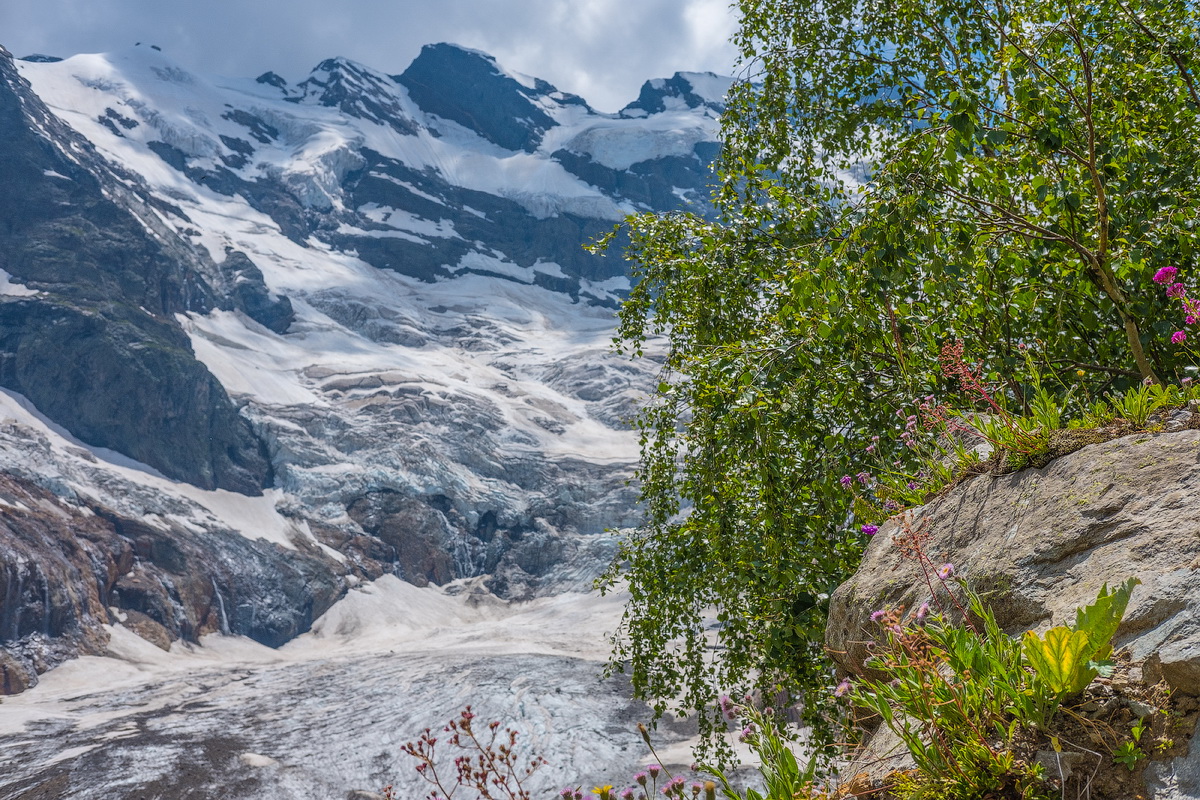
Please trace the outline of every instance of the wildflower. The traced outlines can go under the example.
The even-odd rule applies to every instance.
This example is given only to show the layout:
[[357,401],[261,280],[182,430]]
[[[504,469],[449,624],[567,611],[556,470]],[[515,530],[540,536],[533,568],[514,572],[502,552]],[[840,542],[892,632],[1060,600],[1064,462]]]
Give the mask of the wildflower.
[[865,449],[865,453],[870,454],[874,452],[876,448],[874,444],[870,444],[872,445],[868,445]]
[[650,777],[656,779],[663,769],[661,765],[657,764],[652,764],[647,767]]
[[852,477],[848,475],[843,475],[839,481],[843,487],[850,487],[853,481]]
[[874,443],[878,443],[880,440],[880,436],[876,435],[871,436],[871,441]]
[[593,791],[596,795],[598,800],[613,800],[612,791],[614,786],[610,785],[606,785],[601,787],[593,787]]
[[1171,342],[1174,344],[1179,344],[1185,341],[1187,337],[1187,335],[1185,331],[1180,330],[1173,333],[1171,337]]
[[1164,284],[1173,282],[1178,273],[1178,268],[1172,266],[1168,266],[1160,269],[1156,272],[1152,279],[1155,283]]
[[884,609],[880,609],[873,612],[870,616],[871,622],[878,622],[886,613]]
[[1018,343],[1017,347],[1019,351],[1024,351],[1028,349],[1028,345],[1024,343]]
[[719,706],[723,715],[729,720],[734,720],[737,716],[737,707],[728,695],[722,695],[719,700]]
[[890,511],[894,511],[899,510],[900,506],[896,501],[889,499],[884,502],[884,506],[885,510]]
[[571,800],[574,796],[574,790],[571,786],[563,789],[559,792],[559,796],[567,800]]
[[1189,377],[1185,377],[1180,380],[1180,384],[1183,386],[1190,386],[1193,381],[1193,379]]
[[1077,377],[1084,377],[1086,373],[1083,369],[1077,369],[1075,373]]
[[847,678],[841,681],[834,690],[834,697],[840,698],[846,695],[851,689],[851,681]]
[[1166,293],[1167,297],[1172,298],[1183,298],[1186,294],[1186,287],[1181,283],[1173,283],[1167,288]]
[[919,488],[919,484],[915,482],[910,481],[906,483],[906,488],[910,490],[915,490]]
[[868,483],[871,478],[870,474],[864,471],[857,473],[856,477],[859,482],[864,485]]
[[865,535],[871,536],[878,532],[879,529],[878,526],[870,524],[866,524],[861,527],[861,532]]
[[647,772],[643,771],[640,771],[633,776],[633,779],[640,785],[644,787],[646,785],[648,777]]
[[1197,321],[1197,317],[1192,315],[1185,316],[1185,324],[1190,325],[1194,325]]
[[942,564],[942,567],[937,570],[937,575],[940,580],[945,581],[952,577],[955,573],[955,567],[950,563]]
[[621,800],[633,800],[635,792],[632,788],[625,788],[620,792],[620,796]]
[[754,725],[746,725],[738,736],[740,742],[745,743],[752,737],[755,732]]
[[916,621],[919,623],[923,622],[928,615],[930,610],[929,602],[924,602],[919,607],[916,613]]
[[1154,379],[1150,377],[1146,377],[1142,382],[1144,386],[1150,386],[1154,385]]

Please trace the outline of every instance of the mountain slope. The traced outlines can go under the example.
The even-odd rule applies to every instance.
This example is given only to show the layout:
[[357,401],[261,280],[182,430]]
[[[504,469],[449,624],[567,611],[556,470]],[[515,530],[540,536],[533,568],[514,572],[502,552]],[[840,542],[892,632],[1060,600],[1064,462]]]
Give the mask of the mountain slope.
[[[328,59],[294,85],[273,72],[253,79],[207,79],[180,68],[155,48],[22,62],[0,54],[1,176],[19,190],[0,200],[0,385],[11,391],[8,408],[31,412],[1,442],[0,467],[86,512],[122,521],[100,537],[109,554],[71,568],[95,574],[101,595],[90,605],[50,597],[54,559],[13,553],[7,571],[17,608],[60,607],[40,636],[85,643],[113,608],[144,614],[171,639],[228,629],[273,644],[296,634],[350,586],[389,573],[418,584],[484,576],[492,590],[514,599],[581,586],[614,552],[610,530],[636,521],[631,475],[637,440],[626,424],[655,375],[653,362],[630,363],[609,352],[614,305],[628,285],[621,259],[588,254],[580,245],[640,209],[703,211],[724,78],[686,73],[647,83],[637,101],[618,114],[601,114],[543,81],[509,72],[483,52],[432,44],[401,75],[389,76],[343,58]],[[59,658],[16,625],[0,641],[31,675]],[[261,542],[252,568],[221,572],[232,537]],[[219,513],[224,490],[263,495],[260,517]],[[329,576],[298,592],[293,571]],[[184,573],[170,549],[196,548]],[[120,589],[122,579],[145,572],[142,590]],[[265,519],[273,534],[263,541],[249,519]]]

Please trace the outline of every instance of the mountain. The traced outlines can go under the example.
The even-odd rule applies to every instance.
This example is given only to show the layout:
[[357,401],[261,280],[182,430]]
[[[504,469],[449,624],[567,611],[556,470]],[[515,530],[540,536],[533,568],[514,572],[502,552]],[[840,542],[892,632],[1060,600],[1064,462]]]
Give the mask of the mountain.
[[[509,71],[487,54],[447,44],[428,45],[402,74],[387,75],[344,58],[329,58],[298,82],[268,72],[254,79],[212,79],[188,71],[151,46],[102,55],[17,59],[0,52],[0,407],[0,689],[18,693],[70,658],[119,657],[153,672],[145,646],[179,652],[222,633],[301,652],[370,595],[416,603],[547,603],[585,589],[615,551],[614,529],[635,523],[636,434],[627,423],[657,375],[653,358],[633,363],[610,352],[615,306],[630,286],[620,257],[591,255],[581,246],[639,210],[708,212],[706,190],[727,79],[688,72],[646,83],[637,99],[617,114],[602,114],[544,81]],[[83,773],[103,797],[97,764],[121,761],[106,743]],[[30,763],[56,759],[78,743],[28,750]],[[587,671],[557,644],[556,657],[577,683]],[[21,696],[37,709],[69,680]],[[34,786],[41,772],[18,772],[10,786]],[[257,656],[239,664],[252,671],[275,657]],[[156,782],[182,769],[167,758]],[[629,717],[629,701],[616,699],[611,713]],[[507,634],[491,659],[512,656]],[[522,644],[530,659],[550,645]],[[277,735],[264,727],[255,748]]]

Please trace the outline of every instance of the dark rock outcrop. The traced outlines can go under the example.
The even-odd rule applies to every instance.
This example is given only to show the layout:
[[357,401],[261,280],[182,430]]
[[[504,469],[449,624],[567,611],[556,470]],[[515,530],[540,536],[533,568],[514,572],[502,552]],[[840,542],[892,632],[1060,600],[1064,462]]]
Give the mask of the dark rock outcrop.
[[220,269],[229,295],[235,307],[269,329],[277,333],[285,333],[295,317],[291,302],[286,296],[271,294],[266,287],[261,270],[241,251],[229,251]]
[[[405,71],[394,79],[407,88],[411,98],[425,111],[458,123],[507,150],[531,152],[536,149],[546,131],[557,124],[532,98],[553,94],[557,91],[550,83],[536,79],[532,88],[519,82],[501,70],[491,56],[450,44],[442,43],[423,46],[421,53]],[[581,99],[563,95],[564,101],[582,104]]]

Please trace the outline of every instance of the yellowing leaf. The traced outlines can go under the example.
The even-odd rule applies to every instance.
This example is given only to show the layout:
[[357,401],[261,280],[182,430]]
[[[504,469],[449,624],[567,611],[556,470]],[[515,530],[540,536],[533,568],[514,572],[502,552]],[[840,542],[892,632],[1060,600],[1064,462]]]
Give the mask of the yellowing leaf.
[[1087,634],[1082,631],[1073,631],[1063,625],[1047,630],[1044,641],[1032,631],[1025,633],[1023,644],[1026,657],[1030,664],[1052,691],[1062,697],[1079,691],[1090,682],[1096,673],[1087,667],[1088,656],[1091,651]]

